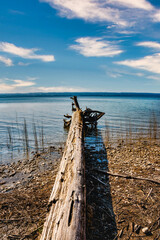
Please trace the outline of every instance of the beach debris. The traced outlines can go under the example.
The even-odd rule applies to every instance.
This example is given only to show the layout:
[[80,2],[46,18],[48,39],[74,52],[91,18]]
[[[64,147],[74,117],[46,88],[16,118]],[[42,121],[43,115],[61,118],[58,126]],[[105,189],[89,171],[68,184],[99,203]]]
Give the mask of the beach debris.
[[135,233],[139,234],[141,227],[141,226],[136,224],[135,227],[134,232],[135,230]]
[[134,222],[132,222],[130,223],[131,229],[131,231],[134,232],[134,228],[135,226]]
[[145,203],[151,194],[153,189],[153,188],[151,188],[145,200]]
[[143,229],[142,227],[142,232],[147,235],[151,235],[151,232],[148,227],[144,227]]
[[125,227],[124,227],[120,230],[119,234],[119,238],[120,238],[124,235],[123,234]]
[[[86,107],[86,111],[85,109],[82,113],[83,115],[83,119],[85,126],[97,127],[95,126],[97,126],[97,122],[105,113],[100,111],[94,110],[91,109]],[[73,99],[72,106],[72,112],[76,111],[76,109],[80,109],[80,107],[76,96],[71,97],[72,101]],[[68,119],[63,119],[64,123],[64,127],[67,128],[70,126],[71,122],[72,116],[68,114],[64,115],[64,117]]]
[[97,125],[97,121],[106,113],[98,111],[97,110],[93,110],[89,108],[85,108],[87,109],[84,111],[83,110],[84,122],[86,125],[90,125],[90,124],[95,126]]
[[138,177],[129,175],[124,175],[116,173],[113,173],[111,172],[98,169],[93,169],[96,171],[100,173],[107,174],[105,175],[110,175],[114,177],[119,177],[129,179],[133,179],[140,180],[149,181],[160,185],[160,182],[156,180],[147,178],[145,178],[137,176]]

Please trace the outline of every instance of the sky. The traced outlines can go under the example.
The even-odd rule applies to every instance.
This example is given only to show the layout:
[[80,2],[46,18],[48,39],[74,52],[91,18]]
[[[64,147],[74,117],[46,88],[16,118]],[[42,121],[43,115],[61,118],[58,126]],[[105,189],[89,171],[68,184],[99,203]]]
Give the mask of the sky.
[[158,0],[59,0],[0,0],[0,93],[54,92],[143,92],[160,93],[160,1]]

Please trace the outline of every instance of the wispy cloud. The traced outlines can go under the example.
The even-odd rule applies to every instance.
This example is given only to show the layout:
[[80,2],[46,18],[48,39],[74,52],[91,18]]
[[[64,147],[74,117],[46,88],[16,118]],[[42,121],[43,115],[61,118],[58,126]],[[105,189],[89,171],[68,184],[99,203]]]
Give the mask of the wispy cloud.
[[13,14],[20,15],[24,15],[25,13],[21,11],[17,10],[10,9],[9,12]]
[[72,87],[66,87],[62,86],[59,86],[55,87],[38,87],[37,90],[41,92],[87,92],[85,91],[89,92],[88,91],[87,89],[75,87],[76,88]]
[[118,55],[123,52],[118,45],[112,42],[103,40],[102,38],[82,37],[84,38],[79,38],[76,40],[76,44],[70,46],[70,48],[77,51],[81,54],[86,57],[112,57],[116,55]]
[[130,76],[144,77],[145,76],[144,73],[139,72],[135,72],[127,71],[122,68],[118,69],[120,68],[109,68],[108,66],[104,65],[100,67],[106,72],[106,74],[113,78],[117,78],[127,76],[127,77]]
[[96,22],[100,22],[98,21],[109,23],[113,23],[119,26],[124,27],[129,27],[135,24],[140,25],[141,21],[144,25],[144,18],[147,22],[150,21],[160,21],[160,10],[154,6],[147,0],[136,0],[132,1],[126,0],[84,0],[82,1],[78,0],[40,0],[41,2],[45,2],[50,4],[50,6],[58,10],[60,15],[63,17],[72,18],[78,18],[86,20],[84,21]]
[[128,35],[135,34],[136,32],[135,31],[121,30],[119,31],[118,32],[118,33]]
[[18,65],[21,66],[29,66],[30,64],[31,63],[18,62]]
[[153,21],[158,22],[160,22],[160,10],[157,10],[153,15]]
[[79,0],[40,0],[41,2],[45,2],[49,3],[52,7],[58,9],[60,13],[61,16],[69,18],[79,18],[83,19],[87,21],[96,22],[96,21],[113,22],[116,24],[124,26],[128,25],[127,24],[126,20],[121,19],[120,13],[118,9],[112,8],[109,6],[107,6],[107,1],[94,0],[96,1],[90,0],[81,1]]
[[4,78],[0,79],[0,93],[17,93],[36,92],[87,92],[85,91],[89,92],[90,90],[83,88],[79,87],[61,86],[51,86],[47,87],[41,86],[37,86],[35,80],[39,78],[33,77],[26,77],[27,80],[17,79]]
[[158,54],[154,54],[152,55],[146,56],[143,58],[136,60],[125,60],[123,61],[115,62],[116,64],[123,65],[139,69],[145,70],[151,72],[160,74],[160,53],[156,53]]
[[36,77],[27,77],[27,80],[30,81],[34,81],[40,78]]
[[3,52],[15,55],[25,59],[36,59],[40,60],[44,62],[50,62],[55,60],[54,56],[52,55],[41,55],[34,53],[36,52],[40,49],[33,48],[29,49],[20,47],[18,47],[15,45],[11,43],[5,42],[0,42],[0,51]]
[[9,58],[3,57],[5,56],[0,56],[0,62],[4,63],[6,66],[13,66],[13,63],[11,59]]
[[151,79],[160,81],[160,76],[156,76],[150,75],[146,77],[149,79]]
[[4,83],[0,83],[0,93],[9,93],[14,91],[14,87],[11,85],[9,85]]
[[122,5],[129,8],[134,8],[141,9],[149,11],[154,9],[154,8],[148,1],[144,0],[136,0],[132,1],[124,0],[108,0],[108,3],[115,5],[116,4]]
[[146,42],[141,42],[136,44],[137,46],[141,46],[155,49],[160,50],[160,43],[151,41],[144,41]]
[[35,82],[28,81],[18,80],[13,80],[14,83],[16,83],[12,86],[17,87],[29,87],[35,85]]
[[158,53],[152,54],[154,55],[149,55],[139,59],[133,60],[127,60],[116,62],[115,63],[122,65],[123,65],[139,69],[145,70],[151,72],[160,74],[160,51],[159,53],[160,47],[160,43],[152,41],[143,41],[145,42],[140,42],[136,44],[136,46],[140,46],[149,48],[153,49],[158,50]]
[[7,93],[22,92],[29,91],[29,88],[35,85],[36,83],[31,81],[27,81],[18,79],[13,79],[3,78],[5,79],[0,79],[0,93]]

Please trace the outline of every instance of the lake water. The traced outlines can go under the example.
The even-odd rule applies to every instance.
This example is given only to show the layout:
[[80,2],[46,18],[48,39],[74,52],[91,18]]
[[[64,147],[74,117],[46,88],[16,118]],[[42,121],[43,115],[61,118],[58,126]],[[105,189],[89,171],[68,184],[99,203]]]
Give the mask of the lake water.
[[[7,95],[4,94],[0,96],[0,162],[8,162],[23,158],[23,151],[25,147],[24,126],[24,121],[26,121],[27,133],[30,151],[35,150],[35,131],[37,138],[39,147],[43,147],[43,141],[45,146],[51,145],[55,146],[66,140],[67,134],[63,127],[63,115],[67,113],[71,115],[71,101],[70,96],[75,94],[47,94]],[[88,107],[92,109],[105,112],[105,115],[99,120],[98,125],[99,130],[104,134],[106,121],[113,133],[126,130],[126,125],[129,123],[133,124],[135,131],[138,128],[148,129],[149,120],[153,114],[156,116],[158,127],[160,122],[160,94],[108,94],[103,93],[99,94],[83,93],[82,94],[78,93],[78,100],[81,108],[84,109]]]

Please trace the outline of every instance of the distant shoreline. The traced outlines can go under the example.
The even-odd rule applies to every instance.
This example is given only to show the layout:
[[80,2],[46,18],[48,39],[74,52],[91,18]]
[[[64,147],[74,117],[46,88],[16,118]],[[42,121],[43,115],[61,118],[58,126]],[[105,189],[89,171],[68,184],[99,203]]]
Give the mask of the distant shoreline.
[[0,98],[9,98],[32,97],[69,97],[75,95],[79,97],[95,97],[93,96],[100,97],[121,97],[128,98],[126,97],[139,98],[160,98],[160,93],[150,93],[124,92],[50,92],[46,93],[38,92],[36,93],[0,93]]

